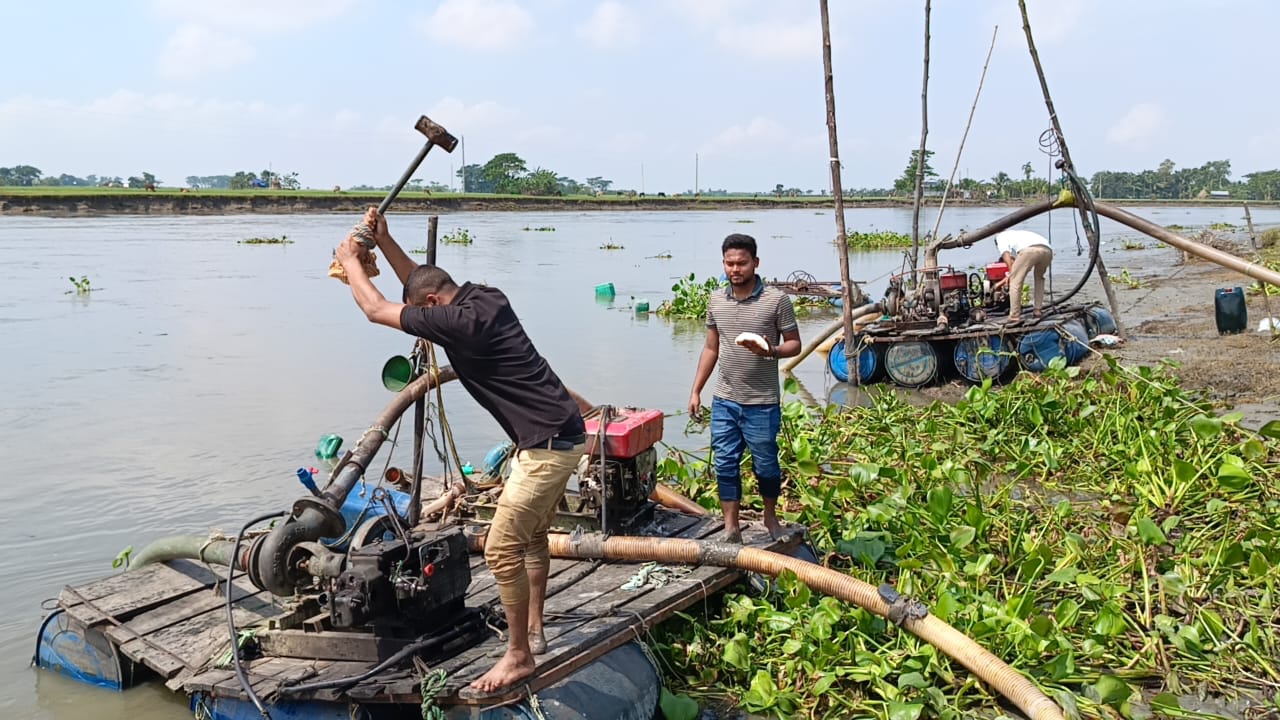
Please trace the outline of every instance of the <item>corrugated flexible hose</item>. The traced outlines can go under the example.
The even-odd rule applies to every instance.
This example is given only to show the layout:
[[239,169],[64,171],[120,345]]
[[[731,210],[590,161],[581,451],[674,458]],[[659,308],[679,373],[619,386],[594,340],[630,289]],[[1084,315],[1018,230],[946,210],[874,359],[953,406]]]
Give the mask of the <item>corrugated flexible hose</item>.
[[[710,565],[737,569],[777,577],[784,569],[791,571],[810,588],[853,604],[882,617],[889,618],[891,607],[871,584],[829,568],[766,550],[719,542],[669,538],[586,535],[579,537],[554,533],[549,540],[551,556],[566,558],[647,561]],[[1013,703],[1031,720],[1065,720],[1059,706],[1026,678],[979,644],[935,616],[926,613],[921,617],[906,616],[900,620],[901,626],[933,645],[964,666]],[[473,536],[473,544],[483,545],[483,536]]]

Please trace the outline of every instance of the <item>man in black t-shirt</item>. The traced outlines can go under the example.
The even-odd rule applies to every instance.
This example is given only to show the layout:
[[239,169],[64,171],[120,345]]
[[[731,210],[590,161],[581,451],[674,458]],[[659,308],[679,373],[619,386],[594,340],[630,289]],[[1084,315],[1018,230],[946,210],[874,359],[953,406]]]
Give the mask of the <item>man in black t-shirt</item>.
[[494,576],[509,626],[509,643],[503,659],[470,686],[475,693],[494,693],[528,677],[535,669],[534,653],[546,652],[543,612],[549,563],[547,533],[568,480],[585,450],[585,428],[579,404],[532,344],[502,291],[465,282],[460,287],[441,267],[415,264],[390,236],[384,216],[371,208],[364,217],[379,247],[404,285],[404,305],[388,301],[371,283],[361,261],[365,249],[351,235],[337,248],[336,257],[345,271],[355,300],[370,321],[398,329],[442,346],[467,392],[496,419],[518,450],[486,540],[485,558]]

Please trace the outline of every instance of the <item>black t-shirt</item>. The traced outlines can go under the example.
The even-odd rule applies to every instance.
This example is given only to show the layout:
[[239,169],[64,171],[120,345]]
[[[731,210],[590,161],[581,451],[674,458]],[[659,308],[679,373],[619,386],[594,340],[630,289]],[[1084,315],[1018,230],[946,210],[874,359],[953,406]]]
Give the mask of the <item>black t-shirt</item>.
[[401,311],[401,326],[404,331],[443,346],[461,382],[474,399],[494,417],[518,448],[535,447],[558,435],[579,435],[586,431],[579,409],[561,381],[530,341],[504,294],[499,289],[463,283],[450,304],[429,308],[406,305]]

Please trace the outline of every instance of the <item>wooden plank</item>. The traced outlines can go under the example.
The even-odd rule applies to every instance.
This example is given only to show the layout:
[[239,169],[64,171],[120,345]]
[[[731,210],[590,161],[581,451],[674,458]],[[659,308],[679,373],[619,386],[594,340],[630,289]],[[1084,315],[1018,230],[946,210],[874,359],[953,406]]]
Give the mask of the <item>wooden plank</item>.
[[[120,645],[135,638],[178,623],[214,609],[224,608],[226,602],[225,589],[220,586],[217,592],[207,589],[202,592],[195,592],[177,598],[166,604],[135,616],[120,627],[114,627],[106,631],[106,636]],[[233,599],[237,601],[260,592],[242,576],[233,582]]]
[[108,616],[121,620],[164,604],[174,599],[211,586],[221,579],[205,565],[186,560],[176,560],[166,564],[157,563],[137,570],[118,574],[84,586],[73,588],[79,595],[96,607],[99,612],[86,608],[85,604],[69,593],[60,594],[59,603],[68,613],[88,625],[94,625],[105,621]]
[[[218,608],[191,617],[184,621],[119,645],[120,651],[130,659],[146,664],[167,680],[185,668],[171,656],[183,657],[188,669],[202,667],[228,644],[225,609]],[[247,629],[283,612],[272,603],[268,593],[258,593],[243,600],[234,607],[234,617],[237,629]],[[158,652],[153,646],[161,647],[169,652]]]
[[285,630],[264,632],[257,637],[264,655],[294,658],[358,661],[376,663],[389,657],[410,644],[411,640],[383,637],[371,633],[355,632]]

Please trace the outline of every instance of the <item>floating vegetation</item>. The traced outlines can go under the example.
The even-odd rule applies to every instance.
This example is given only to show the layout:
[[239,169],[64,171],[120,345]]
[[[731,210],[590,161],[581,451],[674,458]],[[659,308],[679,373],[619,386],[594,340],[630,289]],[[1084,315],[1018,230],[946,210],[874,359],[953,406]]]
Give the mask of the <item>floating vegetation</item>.
[[426,255],[429,251],[425,246],[421,246],[408,251],[409,254],[421,254]]
[[[1180,388],[1169,367],[1130,369],[1107,357],[1091,374],[1056,361],[1043,374],[1024,373],[1005,387],[973,386],[957,404],[936,402],[920,408],[896,392],[871,393],[868,406],[813,409],[793,400],[784,405],[781,438],[786,519],[807,527],[824,563],[874,584],[889,583],[1029,677],[1077,718],[1203,717],[1196,696],[1248,704],[1265,717],[1276,710],[1275,683],[1280,676],[1280,626],[1276,601],[1280,573],[1280,420],[1253,434],[1240,426],[1240,414],[1216,416],[1209,404]],[[782,717],[964,718],[1001,716],[999,700],[958,663],[882,618],[815,592],[785,574],[766,597],[726,594],[719,609],[691,612],[656,628],[656,649],[668,665],[670,692],[728,697],[744,711]],[[673,451],[658,468],[688,495],[715,504],[715,468],[691,453]],[[759,509],[758,495],[743,500]]]
[[466,228],[460,228],[440,236],[440,243],[466,245],[473,244],[474,239]]
[[747,224],[756,222],[752,219],[737,219],[733,221],[734,223]]
[[645,259],[672,259],[673,255],[668,251],[664,251],[653,256],[649,256]]
[[605,250],[620,250],[625,249],[623,245],[614,243],[611,241],[600,245],[598,249]]
[[1146,249],[1147,245],[1141,241],[1129,239],[1124,239],[1121,250],[1137,250]]
[[1124,268],[1118,276],[1113,274],[1109,276],[1112,282],[1118,283],[1126,285],[1130,289],[1137,289],[1145,286],[1144,280],[1132,275],[1129,269]]
[[256,237],[238,241],[237,244],[260,245],[275,245],[292,244],[294,241],[288,239],[286,235],[282,235],[278,237]]
[[910,247],[911,243],[910,235],[888,231],[872,231],[868,232],[852,231],[847,234],[849,248],[859,250],[869,250],[893,248]]
[[69,279],[73,286],[73,290],[69,290],[65,294],[87,295],[95,289],[91,287],[90,281],[86,276],[82,276],[78,279],[72,275]]
[[1186,230],[1186,227],[1179,224],[1166,225],[1166,229],[1173,232],[1180,232]]
[[1223,222],[1215,222],[1208,226],[1209,230],[1220,231],[1233,231],[1237,229],[1237,226],[1231,223]]
[[546,232],[553,232],[557,229],[551,226],[533,227],[526,226],[522,228],[523,231]]
[[705,318],[711,292],[724,287],[725,283],[717,278],[708,278],[700,283],[693,272],[686,277],[682,277],[672,288],[674,296],[671,300],[664,301],[655,311],[659,315],[670,317],[698,319]]

